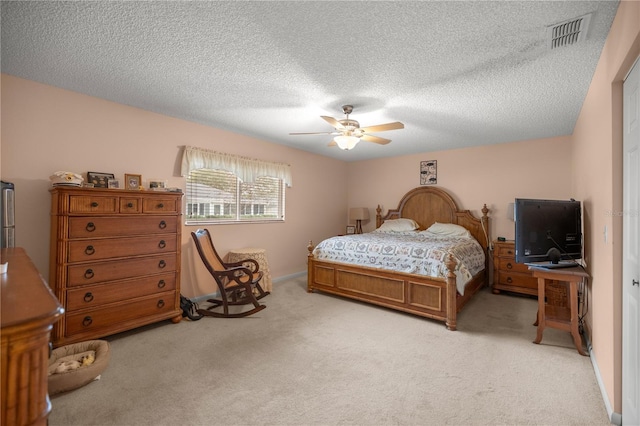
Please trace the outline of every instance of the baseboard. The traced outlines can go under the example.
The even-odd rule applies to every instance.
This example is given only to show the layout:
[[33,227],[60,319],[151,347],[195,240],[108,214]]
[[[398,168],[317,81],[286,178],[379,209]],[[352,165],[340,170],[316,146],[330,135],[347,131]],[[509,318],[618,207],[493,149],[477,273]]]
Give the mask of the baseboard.
[[307,274],[307,271],[302,271],[300,272],[284,276],[279,277],[272,279],[272,282],[275,283],[288,280],[291,279],[297,278],[303,275]]
[[622,418],[621,413],[614,412],[609,401],[608,395],[601,376],[597,362],[588,334],[585,333],[584,338],[587,345],[588,351],[596,377],[598,385],[600,389],[610,422],[612,424],[620,426],[622,425]]
[[[296,273],[271,279],[273,283],[277,283],[283,281],[300,277],[307,274],[307,271],[304,271]],[[199,303],[211,298],[218,298],[219,294],[218,292],[214,292],[214,293],[198,296],[192,299],[194,302]]]

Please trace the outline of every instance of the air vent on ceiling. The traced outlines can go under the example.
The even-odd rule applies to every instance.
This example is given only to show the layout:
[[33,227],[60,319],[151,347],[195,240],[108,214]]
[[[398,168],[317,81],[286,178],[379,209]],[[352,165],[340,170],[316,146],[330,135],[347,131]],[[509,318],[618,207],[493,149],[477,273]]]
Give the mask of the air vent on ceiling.
[[553,49],[578,43],[586,38],[591,17],[591,13],[580,17],[559,23],[551,26],[547,28],[547,32],[550,42],[550,48]]

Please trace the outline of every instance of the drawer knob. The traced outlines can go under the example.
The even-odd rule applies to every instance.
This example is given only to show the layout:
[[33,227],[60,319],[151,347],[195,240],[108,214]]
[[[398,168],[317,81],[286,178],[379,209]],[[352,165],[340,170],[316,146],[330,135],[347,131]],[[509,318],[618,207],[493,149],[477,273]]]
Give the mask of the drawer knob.
[[163,220],[161,220],[159,224],[159,228],[161,229],[165,229],[167,225],[165,221]]
[[160,308],[164,307],[165,303],[163,299],[160,299],[157,303],[157,307]]
[[513,253],[513,251],[511,250],[507,250],[507,253],[510,255],[514,254]]
[[159,268],[165,268],[166,266],[166,262],[164,260],[160,260],[159,265],[158,263]]
[[166,243],[165,240],[160,240],[159,244],[159,248],[164,249],[166,247]]
[[513,267],[514,266],[510,263],[507,263],[507,269],[512,269]]
[[92,245],[88,245],[85,250],[85,254],[90,255],[88,256],[95,254],[95,250],[93,246]]
[[166,284],[165,280],[161,280],[163,279],[159,280],[158,284],[158,288],[163,288],[167,285]]
[[82,322],[82,325],[86,327],[90,326],[92,324],[92,320],[91,316],[85,316]]
[[90,279],[94,277],[94,271],[91,269],[87,269],[84,274],[84,276],[86,279]]
[[159,208],[164,208],[164,204],[162,203],[160,203],[156,206]]
[[95,208],[99,206],[99,205],[98,203],[94,201],[94,202],[91,203],[91,207],[94,207]]
[[133,208],[133,203],[129,202],[128,204],[127,202],[127,207],[129,208]]
[[513,281],[511,277],[507,277],[507,278],[506,282],[511,284]]
[[89,232],[91,232],[95,231],[96,227],[94,223],[92,222],[88,222],[85,229]]
[[87,292],[84,296],[84,301],[87,302],[92,302],[94,299],[94,297],[92,293],[91,292]]

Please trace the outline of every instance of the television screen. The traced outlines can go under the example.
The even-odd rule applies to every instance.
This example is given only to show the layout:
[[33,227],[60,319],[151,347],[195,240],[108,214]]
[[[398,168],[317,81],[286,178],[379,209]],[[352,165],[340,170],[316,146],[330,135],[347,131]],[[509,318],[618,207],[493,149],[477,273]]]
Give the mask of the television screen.
[[575,260],[582,259],[581,202],[573,200],[556,200],[516,199],[514,206],[516,263],[539,263],[547,264],[551,267],[576,266]]

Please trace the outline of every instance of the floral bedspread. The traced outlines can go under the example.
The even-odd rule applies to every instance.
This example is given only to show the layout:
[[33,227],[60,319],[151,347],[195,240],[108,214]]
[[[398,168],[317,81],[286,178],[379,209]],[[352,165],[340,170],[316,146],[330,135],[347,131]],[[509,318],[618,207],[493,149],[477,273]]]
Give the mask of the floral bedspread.
[[464,294],[464,288],[467,282],[477,273],[485,268],[485,256],[481,246],[475,239],[463,238],[435,238],[422,232],[404,233],[383,233],[374,232],[362,234],[338,236],[327,239],[318,244],[313,251],[314,256],[320,260],[332,261],[396,271],[406,273],[446,278],[447,270],[445,262],[450,252],[457,261],[455,273],[457,278],[457,289],[460,294]]

